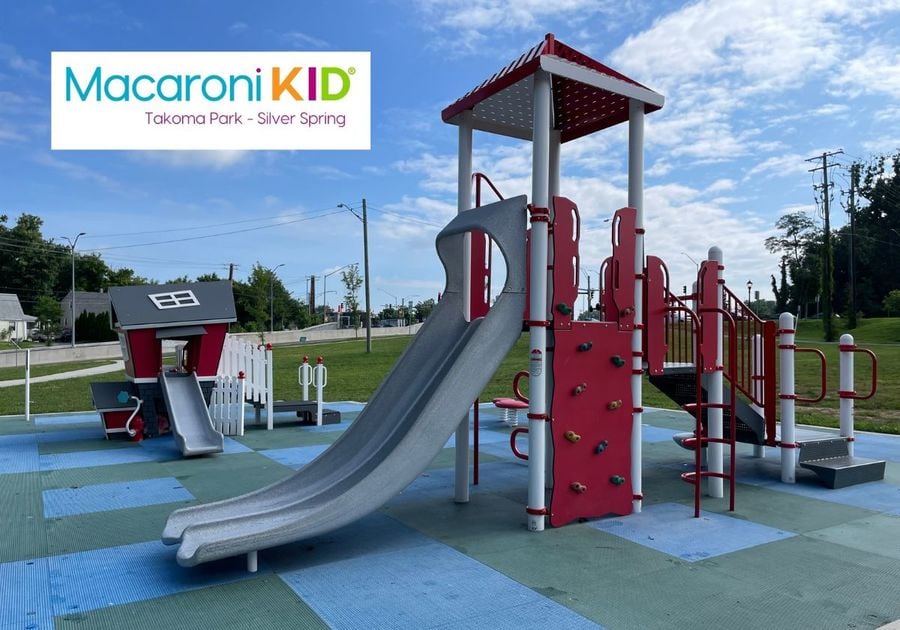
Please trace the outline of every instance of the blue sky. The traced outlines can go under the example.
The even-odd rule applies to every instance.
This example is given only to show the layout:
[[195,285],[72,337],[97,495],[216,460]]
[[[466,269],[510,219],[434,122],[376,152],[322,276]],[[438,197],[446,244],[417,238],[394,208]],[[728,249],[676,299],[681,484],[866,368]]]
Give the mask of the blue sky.
[[[582,0],[453,0],[314,2],[171,2],[139,3],[86,0],[48,3],[3,1],[0,25],[0,211],[14,217],[24,211],[42,216],[48,238],[86,232],[78,248],[100,252],[111,266],[127,266],[158,280],[211,272],[226,274],[228,262],[238,264],[236,276],[244,279],[256,261],[268,267],[284,263],[278,276],[297,297],[305,297],[306,276],[319,276],[362,259],[361,222],[335,206],[369,201],[373,304],[434,297],[444,284],[433,246],[434,234],[456,213],[456,128],[441,123],[440,110],[542,39],[547,32],[666,96],[666,107],[647,118],[646,189],[647,251],[664,257],[678,286],[688,283],[695,270],[689,256],[699,261],[712,244],[724,249],[728,282],[742,295],[748,278],[766,295],[776,261],[762,247],[779,215],[799,208],[817,217],[807,157],[842,148],[841,163],[900,148],[900,0],[872,0],[868,2],[780,0],[673,2]],[[373,52],[372,151],[362,152],[50,152],[49,64],[51,50],[365,50]],[[580,205],[584,226],[582,267],[595,271],[610,247],[603,219],[625,204],[626,130],[624,126],[563,145],[563,193]],[[529,193],[530,144],[475,133],[475,167],[491,176],[506,195]],[[847,172],[836,170],[834,224],[843,224],[841,188],[847,188]],[[16,278],[3,278],[4,291],[16,287]],[[329,291],[340,287],[337,273],[329,278]]]

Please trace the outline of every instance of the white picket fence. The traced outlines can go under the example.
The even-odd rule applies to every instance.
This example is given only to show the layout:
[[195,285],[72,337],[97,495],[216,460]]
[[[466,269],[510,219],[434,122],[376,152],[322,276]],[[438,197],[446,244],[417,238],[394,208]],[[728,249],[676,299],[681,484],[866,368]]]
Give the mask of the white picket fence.
[[216,382],[210,399],[209,412],[215,429],[224,435],[231,435],[244,436],[244,422],[246,391],[246,379],[241,376],[220,376],[216,377]]
[[256,344],[228,335],[225,340],[218,370],[218,376],[238,377],[242,372],[244,376],[244,400],[249,403],[253,403],[256,409],[256,420],[260,421],[260,407],[266,408],[267,430],[273,430],[273,405],[274,397],[272,369],[273,364],[271,347]]

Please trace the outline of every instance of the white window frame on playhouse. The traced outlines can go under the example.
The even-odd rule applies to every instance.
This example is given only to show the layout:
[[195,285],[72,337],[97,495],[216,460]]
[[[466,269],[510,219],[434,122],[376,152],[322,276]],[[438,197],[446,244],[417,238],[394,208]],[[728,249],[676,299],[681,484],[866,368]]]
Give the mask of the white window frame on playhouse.
[[199,306],[199,302],[192,290],[185,290],[153,294],[147,295],[155,305],[157,309],[162,310],[195,306]]

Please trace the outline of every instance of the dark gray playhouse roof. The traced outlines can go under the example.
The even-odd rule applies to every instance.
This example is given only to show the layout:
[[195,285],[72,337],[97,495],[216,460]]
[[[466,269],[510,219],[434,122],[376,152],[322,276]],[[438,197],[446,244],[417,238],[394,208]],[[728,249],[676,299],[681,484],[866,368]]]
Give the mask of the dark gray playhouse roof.
[[113,325],[123,329],[156,328],[182,326],[207,323],[224,323],[237,321],[231,283],[227,281],[185,283],[158,285],[141,285],[109,288]]

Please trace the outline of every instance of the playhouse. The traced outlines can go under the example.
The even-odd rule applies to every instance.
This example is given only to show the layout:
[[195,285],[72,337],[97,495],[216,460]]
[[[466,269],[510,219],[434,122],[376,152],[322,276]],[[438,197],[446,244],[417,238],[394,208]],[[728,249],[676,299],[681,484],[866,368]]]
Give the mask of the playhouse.
[[[132,423],[139,420],[143,436],[153,437],[170,428],[173,412],[171,401],[167,400],[163,375],[174,372],[189,375],[197,382],[200,401],[208,405],[215,380],[229,323],[237,321],[230,282],[225,281],[199,283],[113,287],[109,290],[111,324],[119,337],[127,381],[122,383],[93,383],[91,387],[95,406],[101,414],[107,433],[124,432],[124,426],[135,406],[132,396],[143,402]],[[175,362],[170,367],[163,364],[163,342],[174,342]],[[126,392],[127,396],[120,396],[118,392]]]

